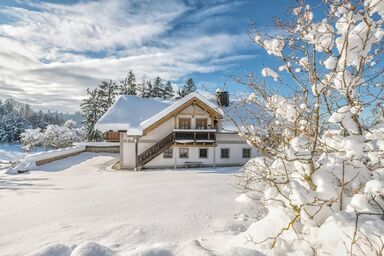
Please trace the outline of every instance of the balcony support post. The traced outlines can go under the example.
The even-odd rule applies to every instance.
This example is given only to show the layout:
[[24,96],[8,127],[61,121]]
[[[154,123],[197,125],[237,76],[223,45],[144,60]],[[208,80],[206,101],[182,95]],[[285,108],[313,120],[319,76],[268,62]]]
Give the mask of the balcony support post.
[[139,138],[138,136],[134,136],[135,150],[135,162],[134,169],[135,171],[139,171],[139,167],[138,164],[139,166],[138,151],[138,142]]
[[216,167],[216,147],[212,147],[213,153],[213,167]]

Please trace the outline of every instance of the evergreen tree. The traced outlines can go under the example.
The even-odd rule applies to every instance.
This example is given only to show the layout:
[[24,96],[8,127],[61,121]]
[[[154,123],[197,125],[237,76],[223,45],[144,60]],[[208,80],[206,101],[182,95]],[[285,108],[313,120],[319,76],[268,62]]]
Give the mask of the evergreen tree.
[[156,77],[154,81],[152,86],[152,90],[151,97],[158,98],[162,98],[163,96],[163,86],[162,81],[160,77]]
[[88,141],[98,141],[102,139],[102,135],[99,131],[95,130],[94,126],[104,112],[104,108],[102,106],[100,98],[101,94],[98,89],[90,90],[88,87],[87,91],[88,97],[82,101],[81,105],[80,105],[83,117],[84,117],[83,124],[84,129],[86,133],[86,137]]
[[19,141],[20,135],[25,129],[36,128],[40,128],[44,129],[49,124],[55,124],[59,125],[64,123],[63,118],[57,113],[50,113],[52,112],[45,113],[41,111],[37,112],[33,111],[30,105],[21,103],[16,101],[12,99],[8,99],[0,103],[0,142],[5,142],[10,143]]
[[14,142],[19,141],[20,137],[20,134],[25,130],[26,126],[21,116],[14,112],[10,111],[6,111],[5,114],[2,115],[0,119],[0,142]]
[[136,89],[137,85],[136,82],[136,78],[134,74],[131,69],[128,74],[126,78],[120,81],[119,92],[120,94],[129,95],[137,95]]
[[190,93],[196,91],[196,86],[192,78],[188,78],[190,79],[187,79],[186,84],[185,84],[180,88],[179,86],[178,92],[178,96],[183,97],[184,97]]
[[102,81],[100,85],[99,84],[99,88],[97,91],[99,95],[98,95],[100,102],[100,106],[104,114],[111,106],[114,103],[115,97],[117,94],[117,87],[116,83],[111,80],[108,81]]
[[143,77],[141,82],[137,85],[137,91],[139,96],[144,97],[146,92],[146,81],[145,77]]
[[173,97],[174,95],[174,93],[172,85],[170,81],[168,81],[164,87],[163,89],[162,98],[165,99],[169,99]]
[[146,83],[146,85],[144,89],[144,92],[142,96],[144,98],[152,98],[153,96],[153,86],[151,81],[149,79]]

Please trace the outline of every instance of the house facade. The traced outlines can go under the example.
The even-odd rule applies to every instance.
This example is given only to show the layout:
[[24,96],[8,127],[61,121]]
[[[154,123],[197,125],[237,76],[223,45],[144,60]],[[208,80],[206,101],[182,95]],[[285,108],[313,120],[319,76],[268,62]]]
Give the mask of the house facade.
[[156,99],[145,99],[135,96],[119,96],[115,103],[96,124],[96,128],[104,132],[112,132],[119,135],[120,151],[120,168],[138,170],[146,168],[193,167],[216,166],[227,166],[242,165],[257,154],[238,134],[235,130],[226,130],[224,126],[224,112],[229,103],[228,93],[222,92],[217,96],[218,102],[210,100],[196,92],[190,94],[183,98],[176,101],[163,101]]

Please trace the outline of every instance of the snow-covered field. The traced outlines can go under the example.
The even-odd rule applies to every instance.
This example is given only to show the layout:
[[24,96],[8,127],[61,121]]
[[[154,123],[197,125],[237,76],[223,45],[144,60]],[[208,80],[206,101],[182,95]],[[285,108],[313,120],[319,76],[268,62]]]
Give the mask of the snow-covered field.
[[23,150],[21,144],[0,144],[0,161],[12,161],[17,160],[23,158],[26,154]]
[[37,148],[30,152],[25,152],[23,149],[21,144],[0,144],[0,170],[9,166],[10,162],[14,162],[22,159],[29,154],[43,151],[46,149],[40,148],[42,147]]
[[3,161],[15,161],[23,159],[26,155],[33,153],[40,152],[46,150],[43,148],[39,147],[29,152],[24,151],[21,144],[0,144],[0,162]]
[[114,171],[109,168],[116,160],[117,154],[106,154],[83,153],[79,155],[42,166],[28,174],[16,175],[0,174],[0,249],[1,255],[26,255],[38,252],[56,256],[60,251],[64,254],[77,246],[78,251],[97,250],[97,246],[90,241],[107,247],[120,255],[257,255],[257,252],[243,249],[229,249],[225,241],[248,227],[252,219],[246,214],[251,208],[234,202],[240,192],[236,185],[237,180],[233,173],[238,170],[234,168],[168,170],[147,170],[142,172]]

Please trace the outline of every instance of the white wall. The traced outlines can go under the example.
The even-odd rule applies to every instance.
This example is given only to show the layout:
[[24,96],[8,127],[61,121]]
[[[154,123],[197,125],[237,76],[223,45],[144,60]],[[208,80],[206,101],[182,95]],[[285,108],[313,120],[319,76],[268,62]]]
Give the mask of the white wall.
[[[216,152],[216,161],[217,165],[241,165],[246,163],[250,158],[243,158],[243,148],[247,148],[251,149],[251,158],[255,157],[259,154],[256,149],[252,148],[237,134],[226,133],[216,134],[216,139],[217,147],[215,148]],[[229,148],[229,158],[221,158],[221,148]]]
[[[248,158],[242,158],[242,148],[250,148],[238,134],[224,134],[216,134],[217,147],[208,147],[208,158],[199,158],[199,148],[204,148],[204,146],[198,147],[189,147],[189,158],[185,159],[179,159],[179,146],[173,146],[173,159],[165,158],[161,154],[144,166],[149,168],[183,166],[187,162],[200,162],[204,165],[239,165],[243,164],[249,160]],[[173,131],[176,122],[176,127],[177,125],[178,117],[187,117],[192,118],[192,128],[195,128],[195,119],[190,114],[195,113],[195,118],[208,117],[208,125],[212,121],[207,113],[203,110],[196,106],[194,111],[192,106],[190,106],[177,115],[176,119],[172,118],[161,125],[144,136],[139,138],[138,150],[138,154],[140,154],[168,135]],[[133,140],[124,136],[121,155],[123,168],[132,169],[135,163],[135,144]],[[221,148],[230,148],[230,157],[227,159],[221,157]],[[256,150],[251,149],[251,158],[257,155]]]
[[[258,155],[257,151],[249,146],[241,137],[236,134],[217,134],[217,138],[218,138],[216,147],[189,147],[189,158],[179,158],[179,148],[184,148],[181,146],[173,147],[173,158],[171,159],[163,157],[162,153],[144,167],[150,168],[161,167],[172,167],[176,166],[181,167],[185,165],[185,162],[200,162],[204,165],[208,165],[210,166],[216,164],[216,166],[235,165],[241,165],[247,162],[250,158],[243,158],[243,148],[247,148],[251,149],[251,158]],[[199,148],[208,148],[208,158],[199,158]],[[221,158],[221,148],[229,148],[229,158]],[[213,160],[215,155],[215,161]]]
[[[166,166],[169,167],[174,167],[175,165],[180,167],[185,165],[185,162],[200,162],[204,165],[213,165],[213,153],[214,147],[205,147],[201,146],[203,147],[172,147],[173,149],[173,157],[172,159],[166,158],[163,157],[163,154],[161,154],[154,159],[145,166],[150,168]],[[179,149],[182,148],[188,148],[189,150],[189,157],[187,158],[179,158]],[[208,150],[208,157],[206,158],[199,158],[199,148],[207,148]]]
[[[172,167],[176,166],[181,167],[185,165],[185,162],[200,162],[204,165],[211,166],[215,164],[216,166],[235,165],[241,165],[247,162],[250,158],[243,158],[243,148],[251,148],[251,158],[257,156],[257,151],[244,142],[244,141],[238,134],[217,134],[217,147],[189,147],[189,158],[179,158],[179,148],[184,148],[181,146],[173,146],[173,158],[164,158],[163,153],[158,156],[147,164],[146,163],[145,168],[168,167]],[[123,142],[123,166],[126,168],[133,168],[135,159],[135,145],[133,141]],[[139,154],[154,144],[155,144],[156,140],[151,140],[148,138],[155,139],[156,137],[163,138],[159,130],[159,133],[149,134],[139,140]],[[208,158],[199,158],[199,148],[208,148]],[[229,158],[221,158],[221,148],[229,148]],[[170,133],[163,131],[164,137]],[[169,123],[164,125],[170,128]]]

